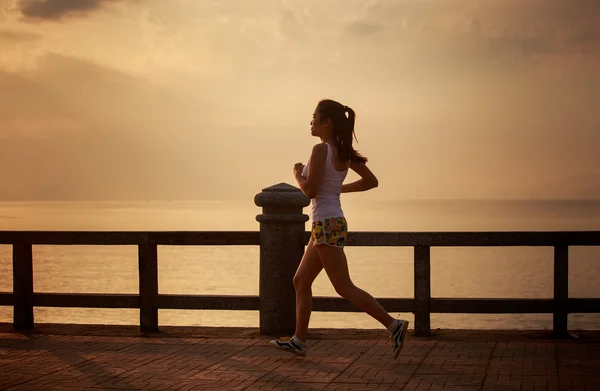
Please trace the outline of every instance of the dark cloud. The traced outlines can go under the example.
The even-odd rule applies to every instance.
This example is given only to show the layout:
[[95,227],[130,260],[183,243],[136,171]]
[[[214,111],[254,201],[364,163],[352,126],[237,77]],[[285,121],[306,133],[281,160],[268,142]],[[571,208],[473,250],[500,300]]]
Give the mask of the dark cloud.
[[[40,60],[35,70],[19,74],[0,71],[0,90],[11,99],[0,100],[0,178],[4,179],[0,191],[0,199],[26,200],[39,199],[118,199],[210,198],[221,197],[221,171],[203,170],[214,153],[226,149],[205,118],[211,110],[196,96],[199,107],[193,107],[189,98],[180,92],[93,62],[55,53],[47,55]],[[202,142],[202,135],[211,140],[210,145]]]
[[362,37],[369,37],[377,34],[385,30],[385,26],[378,24],[374,23],[370,23],[360,21],[354,22],[348,25],[346,29],[350,33],[355,36]]
[[590,28],[580,31],[570,36],[568,40],[568,45],[577,49],[583,52],[596,52],[600,53],[600,28]]
[[474,2],[417,1],[390,2],[381,0],[373,3],[362,19],[347,26],[348,30],[360,35],[381,31],[383,27],[397,36],[399,25],[404,27],[406,39],[423,39],[421,50],[432,49],[434,53],[447,52],[466,57],[475,52],[491,57],[507,55],[523,58],[579,52],[590,54],[600,52],[600,1],[584,0],[577,1],[559,0],[494,0]]
[[80,15],[89,13],[100,8],[105,4],[116,0],[20,0],[16,3],[22,14],[29,19],[42,20],[59,20],[68,15]]
[[527,36],[516,34],[507,34],[496,37],[490,37],[486,39],[489,46],[496,54],[509,53],[513,55],[520,55],[524,56],[549,54],[558,51],[557,45],[553,41],[540,36]]
[[0,42],[18,42],[18,43],[35,41],[41,38],[41,36],[37,34],[28,32],[13,30],[0,30]]
[[581,51],[591,53],[600,51],[600,25],[597,21],[600,16],[600,2],[596,1],[583,0],[575,2],[565,0],[557,1],[532,0],[527,2],[513,1],[495,1],[486,3],[478,10],[488,36],[494,32],[501,32],[494,35],[493,43],[502,48],[516,49],[533,55],[542,54],[560,54]]

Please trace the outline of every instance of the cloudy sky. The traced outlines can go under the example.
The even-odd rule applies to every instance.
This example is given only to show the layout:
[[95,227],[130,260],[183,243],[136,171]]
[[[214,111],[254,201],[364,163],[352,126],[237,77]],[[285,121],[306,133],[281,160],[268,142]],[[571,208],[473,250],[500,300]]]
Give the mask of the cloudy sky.
[[0,0],[0,199],[222,199],[251,197],[262,188],[280,182],[294,183],[291,171],[296,161],[306,161],[313,143],[309,123],[316,103],[322,98],[337,99],[357,111],[357,149],[367,156],[381,186],[368,197],[387,200],[431,198],[600,198],[600,2],[593,0],[145,0]]

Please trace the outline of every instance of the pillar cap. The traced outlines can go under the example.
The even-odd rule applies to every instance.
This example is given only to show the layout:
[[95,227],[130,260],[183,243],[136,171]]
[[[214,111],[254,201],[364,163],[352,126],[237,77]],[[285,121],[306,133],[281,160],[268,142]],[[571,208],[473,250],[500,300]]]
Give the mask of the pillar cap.
[[254,199],[256,205],[260,207],[298,207],[302,208],[308,206],[310,203],[310,199],[298,188],[286,183],[280,183],[263,189],[262,192],[257,194]]
[[280,183],[279,183],[263,189],[262,191],[265,192],[302,192],[299,188],[289,184],[282,182]]

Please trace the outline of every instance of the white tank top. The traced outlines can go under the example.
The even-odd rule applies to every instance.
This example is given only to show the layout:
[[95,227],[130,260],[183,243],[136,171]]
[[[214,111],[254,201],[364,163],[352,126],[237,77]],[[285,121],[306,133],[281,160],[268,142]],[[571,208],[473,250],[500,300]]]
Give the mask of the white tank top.
[[[337,171],[334,166],[334,159],[331,146],[326,143],[328,150],[322,180],[316,197],[311,200],[311,213],[312,221],[320,221],[327,218],[344,217],[341,205],[340,197],[342,185],[348,173],[348,169],[341,171]],[[310,160],[305,166],[302,175],[307,177]]]

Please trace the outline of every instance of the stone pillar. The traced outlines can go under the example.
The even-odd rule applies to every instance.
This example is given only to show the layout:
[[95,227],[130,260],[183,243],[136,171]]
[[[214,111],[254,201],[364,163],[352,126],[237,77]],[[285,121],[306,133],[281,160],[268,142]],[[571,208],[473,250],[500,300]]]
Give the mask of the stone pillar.
[[303,208],[309,205],[310,199],[303,194],[300,189],[285,183],[281,183],[264,189],[255,196],[255,205],[262,207],[262,214],[258,215],[256,219],[260,224],[260,259],[259,282],[260,310],[260,334],[283,336],[291,336],[295,328],[295,291],[293,285],[293,277],[303,255],[305,246],[305,225],[309,217],[303,213]]

